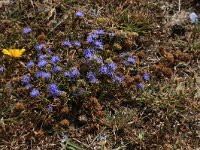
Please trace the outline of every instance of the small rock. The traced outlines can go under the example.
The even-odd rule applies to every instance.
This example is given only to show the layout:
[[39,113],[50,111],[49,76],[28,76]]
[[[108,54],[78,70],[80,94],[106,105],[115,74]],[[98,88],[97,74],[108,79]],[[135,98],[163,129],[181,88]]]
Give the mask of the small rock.
[[199,24],[198,23],[198,17],[196,13],[192,12],[189,16],[191,23]]

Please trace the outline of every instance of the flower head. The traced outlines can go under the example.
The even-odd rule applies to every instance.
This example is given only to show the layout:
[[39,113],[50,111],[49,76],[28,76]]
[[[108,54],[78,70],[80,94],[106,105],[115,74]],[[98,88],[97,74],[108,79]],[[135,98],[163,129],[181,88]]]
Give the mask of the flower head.
[[140,83],[136,85],[136,86],[138,90],[142,90],[144,87],[144,85]]
[[143,74],[143,79],[146,81],[150,80],[150,78],[149,74],[145,74],[147,73]]
[[46,60],[42,60],[38,62],[38,67],[41,68],[45,67],[48,63]]
[[86,48],[88,49],[84,49],[83,52],[84,55],[91,54],[94,52],[94,49],[90,48]]
[[96,58],[97,63],[102,64],[103,64],[103,59],[101,58]]
[[98,35],[100,35],[104,34],[104,30],[100,29],[98,30],[97,30],[94,32]]
[[45,59],[47,56],[48,55],[43,54],[39,54],[38,57],[39,60]]
[[35,76],[37,77],[35,78],[42,78],[44,73],[46,72],[42,71],[38,71]]
[[102,65],[104,66],[100,66],[99,71],[101,74],[113,76],[114,75],[114,71],[110,68],[108,66]]
[[60,62],[60,60],[59,56],[56,55],[51,58],[51,62],[55,64],[58,62]]
[[108,66],[109,68],[113,70],[117,69],[117,67],[116,63],[112,62],[113,63],[109,63]]
[[22,83],[24,84],[28,84],[30,81],[30,77],[28,75],[24,75],[21,80]]
[[117,75],[113,75],[114,80],[120,83],[125,79]]
[[17,58],[21,57],[21,56],[25,51],[25,49],[3,49],[2,53],[3,51],[3,53],[12,57]]
[[70,77],[71,75],[69,71],[65,71],[67,72],[64,72],[64,76],[66,77]]
[[0,66],[0,73],[4,72],[5,68],[2,66]]
[[90,83],[98,83],[98,79],[97,79],[92,71],[91,71],[87,73],[87,78],[89,79]]
[[82,46],[81,45],[81,43],[77,41],[73,43],[75,44],[74,45],[78,47]]
[[48,80],[49,79],[51,78],[51,74],[48,72],[43,72],[42,77]]
[[84,17],[84,16],[83,12],[79,11],[77,11],[76,14],[77,17]]
[[127,62],[134,64],[136,61],[134,60],[136,59],[132,57],[128,57]]
[[106,140],[106,136],[102,135],[99,135],[98,140],[101,141]]
[[73,47],[71,42],[69,41],[65,41],[67,40],[63,41],[62,45],[65,46],[69,46],[67,47],[72,48]]
[[27,34],[31,32],[33,30],[29,27],[25,27],[24,29],[23,27],[23,34]]
[[27,68],[30,68],[34,66],[34,62],[33,61],[29,61],[26,65]]
[[54,111],[53,110],[53,109],[51,104],[49,104],[47,108],[47,109],[49,113]]
[[74,78],[80,74],[79,70],[75,68],[71,71],[71,77]]
[[30,92],[30,96],[34,98],[39,96],[39,90],[35,89],[34,89]]
[[36,50],[40,51],[44,48],[45,44],[41,43],[42,44],[36,44],[35,47]]
[[54,66],[52,69],[53,72],[56,73],[62,70],[63,69],[59,66]]
[[108,33],[109,36],[115,36],[115,33]]
[[98,35],[94,33],[90,33],[87,38],[87,43],[93,43],[98,36]]
[[47,79],[47,80],[51,78],[51,74],[49,72],[39,71],[36,73],[36,78],[43,78]]
[[129,56],[130,54],[130,52],[125,52],[127,53],[124,52],[119,55],[120,58],[124,58],[125,56]]
[[99,68],[99,72],[103,74],[108,74],[108,70],[107,66],[102,66]]
[[53,54],[52,50],[50,49],[52,48],[47,48],[47,53],[49,54]]
[[104,47],[102,42],[97,40],[95,42],[94,40],[94,44],[100,49],[103,49]]
[[51,95],[54,97],[59,96],[61,95],[61,91],[60,91],[55,83],[51,83],[48,87],[48,91],[50,94]]
[[24,87],[27,89],[31,89],[33,86],[33,84],[28,84]]

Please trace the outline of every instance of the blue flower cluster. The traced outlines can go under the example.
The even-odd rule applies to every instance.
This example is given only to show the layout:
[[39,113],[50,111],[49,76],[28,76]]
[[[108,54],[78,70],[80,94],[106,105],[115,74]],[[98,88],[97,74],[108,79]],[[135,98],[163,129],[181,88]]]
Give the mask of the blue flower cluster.
[[94,73],[91,71],[90,70],[87,74],[87,78],[88,78],[90,83],[98,83],[99,81],[96,77]]
[[[106,59],[101,59],[105,56],[103,54],[104,46],[102,38],[107,34],[104,30],[98,29],[88,34],[86,41],[89,46],[82,50],[83,58],[81,58],[81,61],[89,63],[92,67],[84,73],[80,72],[78,68],[74,67],[70,64],[69,66],[62,63],[62,58],[58,55],[53,53],[46,43],[38,43],[34,46],[38,54],[36,60],[31,60],[26,63],[26,68],[27,67],[29,71],[34,70],[34,76],[26,75],[22,76],[21,82],[25,85],[26,89],[30,90],[30,96],[34,98],[39,97],[41,91],[33,85],[41,82],[47,84],[46,88],[48,93],[53,97],[61,96],[62,91],[60,89],[57,84],[61,78],[64,82],[75,81],[81,78],[87,79],[88,82],[92,84],[97,84],[101,82],[101,77],[103,76],[107,77],[115,83],[120,83],[124,82],[124,76],[116,72],[120,68],[121,64],[125,64],[124,70],[128,67],[133,67],[136,62],[136,58],[129,53],[131,52],[122,53],[118,56],[122,59],[122,62],[117,62],[112,60],[112,58]],[[68,48],[72,48],[76,50],[82,48],[81,42],[77,41],[72,42],[68,40],[64,40],[61,44],[63,49]],[[150,75],[145,72],[142,76],[143,80],[146,81],[150,80]],[[77,11],[75,15],[79,18],[85,17],[81,11]],[[144,86],[141,82],[136,85],[136,89],[140,90],[144,88]],[[27,34],[31,32],[31,29],[25,27],[22,33]],[[52,113],[52,106],[48,104],[48,111]],[[0,66],[0,72],[3,72],[4,70],[3,66]],[[36,79],[35,84],[31,84],[31,80]],[[46,80],[39,80],[44,79]],[[85,76],[82,75],[85,74]]]
[[70,71],[68,71],[64,72],[64,76],[70,78],[72,80],[76,78],[80,73],[78,69],[76,68],[75,68]]

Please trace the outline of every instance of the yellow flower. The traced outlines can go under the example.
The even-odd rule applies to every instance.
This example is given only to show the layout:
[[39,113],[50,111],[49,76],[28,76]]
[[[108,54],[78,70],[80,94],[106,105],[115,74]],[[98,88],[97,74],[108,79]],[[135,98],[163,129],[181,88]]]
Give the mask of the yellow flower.
[[12,57],[19,58],[17,57],[21,57],[21,56],[25,50],[26,49],[3,49],[2,53],[3,51],[3,53]]

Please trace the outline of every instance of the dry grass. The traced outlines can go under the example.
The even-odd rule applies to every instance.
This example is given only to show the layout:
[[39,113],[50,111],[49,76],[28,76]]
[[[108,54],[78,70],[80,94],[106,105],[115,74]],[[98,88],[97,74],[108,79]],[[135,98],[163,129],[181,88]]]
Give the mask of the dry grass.
[[[200,144],[200,94],[199,33],[199,26],[193,25],[186,19],[174,24],[174,17],[178,10],[178,2],[152,0],[148,1],[131,0],[113,1],[104,0],[79,2],[75,0],[61,1],[48,0],[44,1],[34,1],[20,0],[0,7],[0,49],[9,48],[23,48],[27,50],[20,59],[14,59],[6,56],[0,52],[0,63],[5,69],[0,75],[0,149],[105,149],[112,149],[116,150],[125,149],[198,149]],[[61,97],[50,97],[46,89],[49,82],[32,77],[35,85],[41,92],[39,98],[34,99],[30,97],[29,92],[21,83],[22,76],[26,74],[34,75],[38,71],[37,67],[27,70],[25,64],[30,60],[38,61],[37,56],[39,52],[34,48],[36,43],[43,42],[52,49],[53,53],[60,56],[62,60],[59,65],[66,69],[77,67],[81,75],[73,83],[66,80],[61,74],[53,75],[52,80],[57,83],[62,91]],[[90,69],[94,70],[100,66],[97,62],[91,61],[91,67],[86,61],[82,53],[90,45],[85,42],[88,34],[102,28],[107,33],[115,33],[114,37],[107,35],[101,37],[105,50],[98,53],[104,60],[105,65],[114,61],[118,66],[116,70],[117,75],[124,77],[124,81],[119,84],[113,84],[113,78],[97,74],[100,84],[91,84],[85,76]],[[119,55],[124,52],[129,52],[135,59],[135,64],[131,66],[125,66]],[[66,39],[73,41],[79,40],[83,46],[77,48],[64,48],[61,43]],[[196,8],[197,2],[182,2],[180,14],[187,12],[191,8],[198,12]],[[23,28],[27,26],[31,28],[32,32],[26,35],[22,34]],[[145,81],[142,76],[145,72],[150,74],[150,81]],[[86,16],[79,18],[74,14],[78,11],[82,11]],[[141,91],[137,87],[138,82],[145,86]],[[52,113],[47,108],[50,103],[52,107]],[[45,70],[50,70],[50,64]]]

